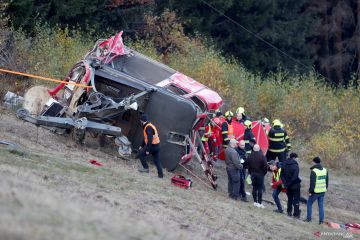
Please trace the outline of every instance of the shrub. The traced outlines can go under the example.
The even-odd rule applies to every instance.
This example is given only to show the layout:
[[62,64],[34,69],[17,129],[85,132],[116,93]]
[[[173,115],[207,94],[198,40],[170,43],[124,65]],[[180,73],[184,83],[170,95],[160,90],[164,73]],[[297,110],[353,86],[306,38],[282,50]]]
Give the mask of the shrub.
[[[12,30],[2,30],[3,32],[8,31],[11,33],[4,37],[2,43],[10,42],[6,48],[6,52],[2,52],[2,55],[6,54],[8,57],[8,62],[0,61],[1,67],[12,70],[58,79],[62,79],[74,64],[81,59],[92,46],[94,42],[91,31],[84,32],[78,29],[70,29],[68,28],[62,29],[58,27],[51,28],[46,25],[36,25],[34,32],[34,36],[28,37],[21,29],[16,31]],[[15,92],[19,94],[23,94],[25,89],[34,84],[38,84],[38,79],[34,82],[30,79],[23,77],[15,77],[11,75],[6,75],[1,78],[1,89],[5,89]],[[50,85],[56,84],[49,82],[41,82],[41,84]]]
[[76,62],[78,61],[90,50],[94,43],[94,41],[91,37],[91,31],[86,33],[78,29],[72,29],[66,28],[62,29],[58,27],[52,28],[45,25],[36,25],[35,30],[35,36],[32,40],[31,47],[28,52],[28,58],[34,72],[43,76],[50,76],[56,78],[62,79]]
[[[171,52],[166,59],[171,67],[191,77],[217,91],[223,96],[225,105],[223,110],[232,109],[242,106],[246,108],[248,114],[254,119],[265,117],[270,119],[279,118],[285,123],[285,127],[291,138],[300,145],[294,147],[294,151],[301,151],[309,162],[315,156],[319,155],[327,166],[336,168],[347,169],[353,172],[360,172],[355,161],[360,154],[360,90],[353,88],[344,89],[344,88],[333,89],[325,85],[324,81],[313,74],[307,75],[299,75],[286,72],[277,72],[264,77],[258,74],[251,73],[233,59],[227,59],[209,43],[198,36],[183,42],[182,51]],[[31,73],[62,79],[69,70],[93,45],[96,39],[90,31],[85,32],[78,29],[70,29],[50,28],[46,26],[38,26],[32,38],[28,38],[20,31],[13,32],[14,46],[10,55],[13,63],[10,67]],[[135,39],[124,42],[126,45],[159,61],[164,57],[158,52],[152,39]],[[18,89],[18,94],[29,85],[29,82],[16,77],[17,81],[8,81],[8,85],[2,78],[1,89],[9,90]],[[302,151],[304,145],[306,150]]]

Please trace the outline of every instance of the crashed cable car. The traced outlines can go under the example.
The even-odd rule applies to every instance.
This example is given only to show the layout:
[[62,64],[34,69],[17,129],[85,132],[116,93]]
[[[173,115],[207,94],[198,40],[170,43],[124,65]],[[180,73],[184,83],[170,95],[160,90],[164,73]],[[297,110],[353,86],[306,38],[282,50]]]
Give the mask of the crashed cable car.
[[[217,188],[216,181],[217,177],[214,171],[214,158],[224,159],[224,150],[220,144],[219,156],[211,155],[201,140],[204,133],[203,128],[211,122],[216,127],[221,129],[221,124],[224,119],[218,124],[211,120],[211,115],[222,106],[223,100],[216,92],[197,82],[193,79],[135,51],[124,46],[122,39],[122,32],[106,40],[98,40],[92,50],[70,70],[63,83],[48,91],[48,98],[39,115],[34,115],[26,109],[19,109],[16,114],[20,119],[55,130],[60,129],[71,132],[78,142],[83,142],[87,131],[91,136],[110,137],[118,147],[119,155],[128,156],[142,145],[143,137],[143,131],[140,120],[140,113],[146,113],[157,128],[159,133],[161,148],[160,158],[162,165],[170,171],[174,170],[179,164],[185,164],[194,158],[199,162],[212,187]],[[266,152],[268,145],[268,140],[261,121],[254,121],[252,130],[261,149]],[[237,123],[234,118],[234,135],[237,140],[243,139],[244,128],[243,124]],[[216,138],[218,143],[222,143],[222,137],[220,133]]]
[[140,120],[140,113],[146,113],[157,128],[161,141],[161,153],[160,158],[162,165],[170,171],[174,170],[179,163],[183,164],[187,162],[195,155],[213,188],[216,189],[216,175],[213,168],[213,162],[205,151],[200,139],[199,129],[209,121],[208,114],[220,108],[223,99],[215,92],[191,78],[137,52],[124,46],[122,39],[122,31],[116,35],[106,40],[98,40],[92,50],[79,62],[74,66],[65,78],[66,83],[62,83],[53,89],[48,90],[49,98],[40,115],[34,116],[25,109],[18,110],[17,116],[22,119],[36,124],[58,129],[66,129],[74,133],[78,141],[83,141],[86,131],[99,135],[113,137],[121,155],[130,155],[132,151],[139,148],[143,140],[143,132]]

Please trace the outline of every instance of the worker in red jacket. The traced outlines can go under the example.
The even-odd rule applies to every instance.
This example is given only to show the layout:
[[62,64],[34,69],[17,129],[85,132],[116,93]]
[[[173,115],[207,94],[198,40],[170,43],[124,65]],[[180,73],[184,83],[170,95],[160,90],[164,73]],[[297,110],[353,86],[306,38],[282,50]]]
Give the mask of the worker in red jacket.
[[209,142],[209,140],[212,135],[212,128],[210,123],[209,123],[205,126],[200,128],[201,131],[203,131],[203,134],[201,140],[205,149],[205,153],[208,154],[210,154],[212,147],[211,142]]
[[280,200],[279,199],[279,194],[282,192],[286,192],[286,190],[284,186],[280,176],[281,174],[281,168],[279,168],[279,164],[274,162],[271,164],[270,165],[270,169],[271,169],[273,174],[272,179],[272,183],[273,193],[272,195],[277,207],[278,208],[273,211],[279,213],[283,213],[283,211]]

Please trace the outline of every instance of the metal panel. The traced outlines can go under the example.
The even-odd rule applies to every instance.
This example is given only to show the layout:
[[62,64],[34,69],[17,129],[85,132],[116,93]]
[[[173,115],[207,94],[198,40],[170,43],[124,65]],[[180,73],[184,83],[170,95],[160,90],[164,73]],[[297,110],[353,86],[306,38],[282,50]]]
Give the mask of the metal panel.
[[196,109],[194,103],[191,101],[172,94],[160,88],[158,92],[150,93],[150,98],[145,110],[151,121],[157,128],[159,133],[161,150],[160,157],[163,166],[170,170],[174,170],[180,161],[180,157],[184,154],[184,146],[170,142],[174,139],[167,139],[171,137],[171,132],[175,132],[179,134],[187,135],[190,133],[193,124],[196,119]]

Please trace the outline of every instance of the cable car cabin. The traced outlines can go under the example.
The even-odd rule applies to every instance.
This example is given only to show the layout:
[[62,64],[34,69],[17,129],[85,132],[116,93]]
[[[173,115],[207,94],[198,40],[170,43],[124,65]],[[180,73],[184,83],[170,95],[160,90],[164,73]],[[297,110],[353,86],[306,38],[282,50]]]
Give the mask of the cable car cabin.
[[222,104],[222,99],[218,94],[192,79],[160,63],[122,45],[121,33],[107,40],[99,40],[92,51],[87,54],[83,60],[76,64],[67,76],[65,80],[91,86],[91,90],[69,85],[61,84],[48,92],[52,97],[59,96],[59,90],[64,88],[63,95],[56,100],[61,104],[66,106],[65,116],[76,118],[84,117],[91,121],[121,127],[121,133],[126,136],[131,143],[132,149],[136,151],[143,142],[143,129],[139,119],[141,113],[147,113],[149,119],[157,128],[159,133],[161,150],[160,158],[163,166],[170,170],[174,170],[183,156],[188,153],[188,139],[194,139],[194,134],[207,120],[207,114],[219,108]]

